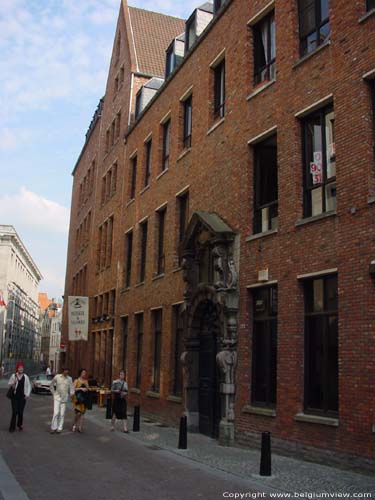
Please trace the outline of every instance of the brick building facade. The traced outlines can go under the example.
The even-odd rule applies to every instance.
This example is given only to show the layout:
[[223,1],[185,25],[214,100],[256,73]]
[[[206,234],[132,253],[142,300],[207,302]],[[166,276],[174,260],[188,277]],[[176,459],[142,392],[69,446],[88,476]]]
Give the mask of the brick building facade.
[[[342,460],[344,456],[372,467],[374,452],[375,410],[374,273],[375,142],[374,138],[375,56],[375,5],[372,1],[230,0],[201,5],[186,22],[132,8],[122,2],[104,102],[91,127],[81,156],[75,167],[66,287],[65,295],[89,294],[91,329],[88,346],[69,346],[69,361],[75,370],[84,362],[98,379],[108,382],[118,368],[126,365],[131,404],[139,403],[143,411],[173,422],[185,411],[190,429],[214,436],[223,444],[255,442],[261,431],[270,430],[279,449]],[[92,184],[87,192],[82,187],[90,169]],[[142,99],[154,88],[152,100],[141,105]],[[185,43],[185,55],[181,58],[181,43]],[[165,82],[155,85],[154,77]]]

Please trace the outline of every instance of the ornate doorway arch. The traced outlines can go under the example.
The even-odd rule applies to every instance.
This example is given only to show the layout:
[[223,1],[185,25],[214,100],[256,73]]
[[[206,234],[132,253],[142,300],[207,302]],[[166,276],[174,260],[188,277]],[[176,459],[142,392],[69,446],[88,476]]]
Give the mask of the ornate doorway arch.
[[189,430],[211,435],[219,438],[220,444],[229,445],[234,442],[234,417],[235,373],[237,361],[237,320],[239,296],[238,291],[237,276],[236,233],[216,214],[196,211],[193,215],[181,246],[182,264],[186,284],[185,295],[185,313],[184,336],[185,350],[181,358],[184,368],[185,409],[188,419]]

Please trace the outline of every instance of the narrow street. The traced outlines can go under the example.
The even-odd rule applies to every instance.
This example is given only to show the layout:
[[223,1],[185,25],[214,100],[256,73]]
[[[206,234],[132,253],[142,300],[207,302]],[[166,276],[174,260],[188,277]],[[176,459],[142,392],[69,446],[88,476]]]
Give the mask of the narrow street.
[[0,454],[30,500],[78,500],[86,498],[93,500],[110,500],[114,499],[135,500],[189,500],[201,498],[207,500],[215,500],[223,498],[223,492],[230,491],[255,492],[259,489],[250,490],[250,482],[178,456],[154,446],[147,445],[136,440],[131,434],[125,435],[119,432],[113,433],[109,432],[108,427],[87,420],[84,433],[76,434],[70,431],[73,412],[68,410],[64,432],[60,435],[49,435],[49,426],[52,413],[52,397],[44,395],[34,395],[27,403],[24,421],[24,432],[8,433],[10,410],[8,402],[5,397],[5,389],[1,389],[0,393],[2,410],[0,414]]

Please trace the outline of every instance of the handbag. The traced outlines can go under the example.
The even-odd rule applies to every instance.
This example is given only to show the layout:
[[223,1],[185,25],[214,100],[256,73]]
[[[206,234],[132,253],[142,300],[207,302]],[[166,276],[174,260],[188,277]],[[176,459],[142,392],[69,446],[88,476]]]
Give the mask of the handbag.
[[8,392],[7,390],[6,397],[9,399],[13,399],[14,395],[14,390],[12,386],[10,388],[9,386]]
[[75,396],[78,404],[85,404],[86,400],[86,394],[81,391],[76,391]]

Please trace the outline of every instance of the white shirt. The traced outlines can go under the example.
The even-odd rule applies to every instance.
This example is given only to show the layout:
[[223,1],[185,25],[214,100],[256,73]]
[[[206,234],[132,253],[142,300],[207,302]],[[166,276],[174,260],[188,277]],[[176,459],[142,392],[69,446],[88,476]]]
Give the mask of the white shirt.
[[[31,392],[31,386],[30,381],[27,375],[23,374],[25,378],[24,389],[24,393],[25,397],[29,397]],[[10,386],[14,386],[15,384],[14,393],[16,390],[18,385],[18,381],[20,377],[18,378],[16,374],[12,374],[8,382],[9,387]]]
[[50,385],[50,389],[53,395],[55,400],[65,403],[67,402],[70,396],[74,395],[74,388],[72,378],[69,376],[66,377],[62,374],[57,374],[52,380]]

